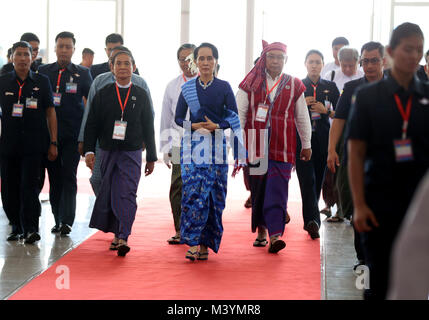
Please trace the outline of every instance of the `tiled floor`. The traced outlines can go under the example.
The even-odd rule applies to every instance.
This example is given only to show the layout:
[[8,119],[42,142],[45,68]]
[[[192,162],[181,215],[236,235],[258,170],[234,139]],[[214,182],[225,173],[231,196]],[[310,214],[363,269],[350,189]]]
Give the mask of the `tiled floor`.
[[[44,271],[57,260],[93,234],[95,230],[88,228],[88,224],[94,200],[94,196],[90,194],[78,194],[77,203],[77,213],[71,236],[62,237],[49,232],[54,223],[49,202],[42,202],[43,213],[40,222],[40,231],[42,240],[34,245],[26,245],[22,242],[8,242],[4,240],[10,231],[7,218],[2,211],[0,215],[0,299],[6,299],[26,283]],[[322,283],[321,298],[331,300],[336,299],[357,300],[362,298],[362,292],[356,289],[355,282],[356,278],[352,270],[355,259],[353,243],[353,229],[348,223],[331,223],[323,222],[321,229],[321,271]],[[157,163],[155,171],[151,176],[142,178],[138,193],[139,198],[146,197],[168,199],[169,178],[170,172],[163,164]],[[236,199],[246,199],[241,173],[237,178],[228,180],[228,197]],[[300,194],[298,182],[294,173],[289,186],[291,201],[300,201]],[[88,178],[90,173],[81,162],[77,178]],[[47,194],[41,194],[42,200],[47,198]],[[168,181],[167,185],[159,181]],[[322,201],[319,207],[323,207]]]

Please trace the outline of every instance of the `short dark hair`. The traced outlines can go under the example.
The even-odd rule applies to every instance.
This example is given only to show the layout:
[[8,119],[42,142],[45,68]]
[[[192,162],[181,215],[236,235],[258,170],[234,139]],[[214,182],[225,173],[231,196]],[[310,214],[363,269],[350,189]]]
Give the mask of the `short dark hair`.
[[24,41],[20,41],[15,43],[14,43],[11,49],[12,49],[12,55],[13,55],[17,48],[26,48],[30,50],[30,54],[32,54],[33,50],[31,46],[28,42]]
[[10,58],[12,55],[12,48],[9,48],[7,52],[7,58]]
[[196,60],[198,56],[198,53],[200,49],[206,47],[211,49],[213,54],[213,56],[217,61],[218,59],[218,50],[214,45],[210,43],[205,42],[201,44],[201,45],[194,49],[194,59]]
[[105,40],[105,45],[107,46],[108,43],[121,43],[122,46],[124,43],[122,35],[121,35],[117,33],[112,33],[107,36]]
[[396,27],[392,32],[389,44],[389,47],[393,50],[399,45],[401,40],[405,38],[408,38],[412,36],[418,36],[422,38],[424,41],[424,36],[422,31],[420,27],[416,24],[406,22]]
[[23,34],[22,33],[22,37],[21,35],[20,41],[27,41],[25,42],[35,41],[39,43],[40,43],[40,41],[38,37],[34,33],[28,32]]
[[335,38],[332,42],[332,47],[336,46],[337,45],[343,45],[347,46],[349,45],[349,41],[344,37],[339,37]]
[[82,52],[82,54],[87,54],[94,55],[94,51],[89,48],[84,48]]
[[322,53],[319,50],[313,49],[311,50],[306,54],[305,61],[306,62],[309,56],[313,54],[316,54],[320,56],[322,60],[323,63],[324,61],[324,57]]
[[59,38],[63,39],[68,38],[72,39],[74,45],[76,43],[76,39],[74,38],[74,34],[70,32],[66,31],[64,31],[60,33],[56,36],[55,41],[56,43]]
[[425,54],[425,60],[428,61],[429,55],[429,49]]
[[194,44],[186,43],[182,45],[181,45],[177,51],[177,59],[179,59],[179,55],[182,50],[189,49],[195,50],[196,46]]
[[121,50],[117,52],[112,56],[111,61],[111,62],[113,66],[118,55],[123,54],[124,54],[128,55],[131,59],[133,65],[135,65],[135,61],[133,56],[131,52],[132,51],[126,50]]
[[384,56],[384,47],[381,43],[372,41],[371,41],[364,44],[361,49],[361,55],[362,55],[364,50],[369,51],[378,50],[382,59]]

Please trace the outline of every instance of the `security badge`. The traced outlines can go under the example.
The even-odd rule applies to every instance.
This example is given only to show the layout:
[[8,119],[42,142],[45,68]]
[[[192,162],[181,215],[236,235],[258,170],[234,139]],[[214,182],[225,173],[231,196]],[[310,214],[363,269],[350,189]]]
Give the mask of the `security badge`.
[[255,119],[256,121],[265,123],[266,121],[267,116],[269,108],[269,105],[268,105],[261,103],[258,106],[256,117]]
[[125,121],[120,120],[116,120],[114,124],[114,129],[112,139],[117,140],[125,140],[126,129],[127,127],[127,122]]
[[403,139],[399,140],[394,140],[395,153],[396,157],[396,161],[399,162],[412,161],[413,159],[413,155],[411,139]]
[[61,101],[61,93],[55,93],[54,91],[53,96],[53,100],[54,106],[58,107],[59,105],[60,107]]
[[22,117],[23,115],[23,106],[24,108],[23,104],[17,103],[16,102],[13,106],[12,115],[12,117]]
[[66,83],[66,93],[70,93],[74,94],[77,93],[77,83],[74,83],[73,81],[73,77],[70,77],[70,82],[68,83]]
[[37,99],[35,98],[27,98],[26,101],[26,108],[33,109],[37,109]]

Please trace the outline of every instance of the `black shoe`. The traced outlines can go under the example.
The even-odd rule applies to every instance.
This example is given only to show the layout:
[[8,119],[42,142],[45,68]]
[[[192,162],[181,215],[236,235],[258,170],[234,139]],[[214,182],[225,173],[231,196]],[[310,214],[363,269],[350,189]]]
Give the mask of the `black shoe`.
[[32,232],[34,233],[29,233],[25,240],[25,243],[28,244],[33,244],[35,242],[40,240],[41,239],[40,235],[36,232]]
[[11,232],[13,233],[10,233],[6,240],[9,241],[17,241],[23,238],[23,235],[15,232]]
[[119,246],[118,244],[117,251],[118,249],[117,254],[118,256],[125,257],[128,252],[130,251],[130,247],[127,246],[127,244],[120,244]]
[[314,240],[315,239],[320,238],[319,232],[319,228],[318,224],[314,221],[310,221],[306,226],[304,229],[305,230],[309,233],[310,237]]
[[270,253],[278,253],[278,252],[286,247],[286,243],[282,240],[278,239],[280,240],[277,240],[273,243],[270,244],[268,251]]
[[61,230],[59,226],[55,225],[51,230],[51,233],[59,233]]
[[63,235],[68,235],[72,230],[71,226],[70,226],[67,224],[62,224],[60,228],[60,234]]

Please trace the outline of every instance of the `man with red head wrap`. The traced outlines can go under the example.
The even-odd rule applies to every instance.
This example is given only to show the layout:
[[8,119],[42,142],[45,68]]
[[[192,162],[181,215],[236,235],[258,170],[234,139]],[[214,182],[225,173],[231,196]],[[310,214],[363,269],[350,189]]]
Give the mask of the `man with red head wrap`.
[[278,238],[284,234],[286,219],[286,214],[288,194],[288,184],[292,168],[295,164],[296,142],[296,134],[297,130],[302,142],[301,160],[309,161],[311,157],[311,124],[304,96],[306,87],[299,79],[283,73],[283,67],[287,60],[287,47],[283,43],[277,42],[269,44],[263,40],[263,50],[260,58],[254,67],[240,84],[236,99],[242,128],[245,128],[246,143],[250,175],[250,184],[252,203],[252,232],[258,231],[258,236],[253,246],[267,246],[266,233],[268,229],[270,240],[269,252],[276,253],[286,246],[285,242]]

